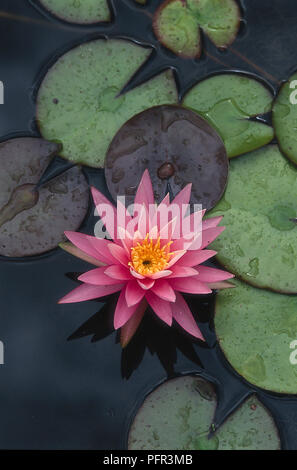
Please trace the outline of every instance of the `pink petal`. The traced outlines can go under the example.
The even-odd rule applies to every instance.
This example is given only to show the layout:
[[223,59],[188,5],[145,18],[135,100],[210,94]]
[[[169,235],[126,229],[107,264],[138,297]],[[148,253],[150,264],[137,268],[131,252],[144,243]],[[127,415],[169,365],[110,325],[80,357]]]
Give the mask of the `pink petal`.
[[169,276],[172,272],[171,270],[162,270],[164,271],[160,271],[153,274],[149,276],[151,280],[152,279],[156,280],[159,279],[164,278]]
[[161,203],[157,206],[152,218],[152,226],[155,226],[160,227],[160,220],[162,212],[168,210],[168,208],[170,204],[170,199],[169,194],[166,194],[165,198],[161,201]]
[[144,239],[149,231],[149,218],[148,211],[145,205],[143,205],[141,211],[139,215],[138,226],[137,228],[139,233],[141,234],[141,238]]
[[203,230],[208,230],[206,229],[217,227],[222,220],[223,218],[223,216],[219,216],[217,217],[211,218],[204,221],[202,223]]
[[117,226],[126,228],[128,223],[132,220],[132,217],[125,206],[119,198],[117,200]]
[[186,250],[179,250],[181,251],[176,251],[175,250],[174,255],[169,262],[167,266],[167,268],[170,268],[186,254]]
[[91,242],[90,238],[93,238],[89,236],[88,235],[77,232],[66,231],[65,234],[68,239],[79,249],[84,252],[91,257],[101,261],[101,260],[105,262],[104,258],[103,260],[102,260],[99,253],[98,252],[94,247]]
[[66,242],[68,243],[60,243],[59,246],[60,248],[76,257],[96,266],[105,266],[103,265],[105,264],[98,260],[93,257],[88,255],[84,252],[71,243]]
[[200,248],[202,241],[202,232],[199,233],[191,234],[190,233],[191,236],[187,235],[184,237],[179,238],[175,239],[170,247],[171,251],[181,251],[179,250],[188,251],[192,251],[200,249]]
[[159,318],[170,326],[172,325],[172,316],[171,303],[161,299],[153,293],[151,291],[147,291],[149,292],[146,292],[146,298],[149,304],[153,310]]
[[88,238],[89,240],[91,245],[97,254],[96,256],[104,261],[107,265],[113,264],[117,264],[117,259],[113,257],[108,246],[112,244],[116,246],[119,246],[109,240],[89,236]]
[[188,205],[190,201],[191,195],[192,183],[188,184],[179,192],[170,205],[175,205],[179,206],[181,215],[183,212],[183,216],[185,215],[184,210],[186,208],[182,207]]
[[183,256],[179,262],[179,265],[191,267],[196,266],[206,261],[211,258],[217,254],[217,252],[212,250],[202,250],[194,251],[190,250]]
[[191,234],[197,233],[203,230],[203,224],[202,220],[206,210],[200,210],[202,211],[195,212],[186,217],[183,221],[182,227],[181,228],[181,232],[178,237],[174,237],[176,238],[185,237]]
[[211,289],[205,284],[196,279],[198,278],[196,277],[192,277],[188,278],[179,278],[171,279],[170,282],[173,289],[186,293],[193,294],[207,294],[212,293]]
[[139,285],[142,289],[147,290],[151,289],[154,285],[155,284],[155,280],[148,278],[146,278],[142,280],[137,280],[137,281]]
[[131,267],[130,266],[130,271],[131,275],[137,279],[145,279],[145,276],[142,275],[137,272]]
[[232,288],[236,288],[237,287],[233,284],[229,282],[227,282],[221,281],[223,282],[212,283],[208,283],[208,285],[211,289],[216,290]]
[[225,227],[218,227],[214,228],[211,228],[204,231],[203,230],[202,239],[202,244],[200,248],[201,249],[203,249],[215,240],[225,229]]
[[134,204],[144,204],[148,209],[149,205],[154,204],[154,196],[153,189],[150,176],[148,170],[145,170],[140,183],[134,200]]
[[132,316],[136,311],[138,305],[137,304],[131,307],[128,307],[126,300],[125,293],[126,288],[124,288],[121,292],[119,297],[115,311],[114,318],[114,328],[117,329],[121,328]]
[[105,274],[106,267],[102,267],[90,271],[83,274],[78,278],[78,280],[85,283],[99,286],[110,285],[118,284],[122,282],[122,280],[109,277]]
[[178,218],[176,217],[174,217],[171,221],[160,229],[160,233],[159,234],[161,241],[161,247],[168,243],[170,241],[171,241],[173,234],[174,233]]
[[158,228],[156,225],[154,227],[153,225],[151,229],[150,227],[149,236],[149,238],[153,240],[157,240],[159,235]]
[[133,245],[133,239],[129,233],[122,227],[118,227],[117,231],[118,231],[119,242],[121,243],[127,254],[129,256],[131,252],[131,249]]
[[132,276],[129,269],[121,265],[113,265],[106,268],[105,269],[105,274],[111,278],[121,280],[129,280],[133,277]]
[[205,266],[199,266],[198,270],[199,272],[197,279],[202,282],[212,283],[217,282],[224,281],[228,279],[234,278],[234,275],[228,272],[222,270],[209,267]]
[[170,279],[175,278],[181,278],[194,276],[198,274],[198,270],[194,269],[191,267],[176,265],[175,265],[170,269],[172,270],[172,274],[169,277]]
[[171,302],[175,302],[176,298],[175,292],[174,291],[168,281],[161,279],[162,280],[158,280],[152,288],[151,291],[163,300]]
[[114,259],[121,263],[123,265],[127,267],[128,267],[129,260],[130,261],[124,248],[114,243],[109,243],[108,246],[108,248],[110,252]]
[[121,345],[124,349],[127,346],[136,332],[143,318],[145,312],[147,308],[147,301],[144,299],[137,307],[137,309],[132,317],[128,321],[121,329]]
[[96,208],[98,212],[99,217],[101,217],[107,231],[112,239],[116,239],[116,232],[117,222],[116,209],[112,203],[99,191],[95,187],[91,187],[91,191]]
[[61,299],[58,303],[60,304],[69,303],[73,303],[85,301],[100,298],[114,293],[122,289],[123,285],[124,284],[120,284],[108,286],[96,286],[87,284],[83,284],[75,289],[67,295]]
[[176,295],[176,302],[173,304],[171,306],[173,317],[180,326],[190,334],[195,337],[205,341],[205,340],[186,302],[181,294],[177,292]]
[[133,280],[127,283],[125,295],[126,295],[126,301],[128,306],[132,306],[139,303],[143,298],[145,294],[145,292],[143,288],[141,288],[137,282]]

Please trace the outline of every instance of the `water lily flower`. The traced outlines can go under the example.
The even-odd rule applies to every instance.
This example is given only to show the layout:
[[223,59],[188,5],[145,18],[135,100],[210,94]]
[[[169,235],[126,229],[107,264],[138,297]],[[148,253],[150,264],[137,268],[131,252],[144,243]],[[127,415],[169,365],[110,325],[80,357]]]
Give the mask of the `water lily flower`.
[[[202,221],[205,211],[188,214],[183,208],[189,204],[191,193],[191,184],[187,185],[171,202],[168,194],[159,206],[155,205],[153,189],[149,173],[146,169],[139,186],[135,198],[134,204],[140,206],[141,210],[137,217],[128,213],[124,207],[125,214],[124,221],[119,221],[119,211],[96,188],[92,187],[92,194],[99,217],[105,214],[104,223],[108,233],[113,233],[114,227],[118,227],[112,241],[75,232],[65,232],[71,243],[60,244],[62,248],[76,256],[93,264],[96,268],[82,275],[77,279],[83,283],[59,301],[60,304],[80,302],[100,298],[120,291],[114,315],[114,326],[116,330],[121,329],[121,343],[124,348],[134,336],[148,305],[161,320],[171,327],[173,319],[192,336],[204,340],[203,336],[182,294],[210,294],[213,289],[234,287],[227,280],[233,278],[233,274],[201,264],[215,255],[216,251],[204,249],[225,229],[217,226],[223,218],[217,217]],[[176,227],[177,219],[174,215],[173,207],[180,208],[185,227],[190,227],[195,217],[200,219],[201,231],[191,232],[189,228],[178,237]],[[165,226],[160,215],[160,208],[166,206],[169,217]]]

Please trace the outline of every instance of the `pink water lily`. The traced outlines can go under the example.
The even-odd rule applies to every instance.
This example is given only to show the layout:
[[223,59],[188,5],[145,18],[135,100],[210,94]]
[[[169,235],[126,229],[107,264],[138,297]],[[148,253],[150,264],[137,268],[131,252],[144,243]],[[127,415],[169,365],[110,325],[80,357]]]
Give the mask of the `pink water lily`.
[[[92,187],[92,194],[99,216],[103,216],[103,208],[109,207],[108,215],[102,219],[108,233],[113,233],[114,227],[118,227],[112,241],[75,232],[66,232],[67,238],[71,241],[60,246],[72,254],[93,264],[96,268],[82,275],[77,279],[83,283],[63,298],[59,303],[73,303],[97,299],[120,291],[114,315],[114,327],[121,330],[121,343],[124,348],[129,342],[140,324],[148,305],[161,320],[170,326],[174,320],[192,336],[204,340],[203,336],[184,298],[182,293],[198,294],[210,294],[212,290],[233,287],[227,280],[233,278],[232,274],[221,270],[205,266],[202,263],[214,256],[216,252],[204,249],[225,229],[218,226],[223,218],[217,217],[202,221],[205,211],[188,215],[183,209],[189,204],[191,192],[191,184],[187,185],[171,202],[168,194],[158,207],[154,202],[154,195],[149,172],[145,171],[137,191],[134,202],[143,208],[136,218],[125,210],[124,220],[119,221],[118,210],[96,189]],[[160,208],[165,206],[171,215],[171,207],[180,208],[183,221],[191,223],[194,216],[201,219],[201,231],[193,233],[185,233],[176,238],[176,219],[172,214],[165,225],[160,218]]]

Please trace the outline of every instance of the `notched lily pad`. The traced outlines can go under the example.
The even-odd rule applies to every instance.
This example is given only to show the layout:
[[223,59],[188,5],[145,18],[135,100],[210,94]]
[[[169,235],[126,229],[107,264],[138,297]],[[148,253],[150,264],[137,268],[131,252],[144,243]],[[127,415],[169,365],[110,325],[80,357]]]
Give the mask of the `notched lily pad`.
[[99,39],[79,46],[71,50],[61,57],[49,70],[42,83],[38,93],[37,102],[37,117],[41,133],[47,139],[63,143],[63,151],[59,154],[67,159],[94,167],[102,167],[109,144],[116,133],[127,120],[136,114],[152,106],[167,103],[174,103],[178,101],[176,86],[173,75],[171,71],[165,72],[122,96],[118,96],[125,85],[150,54],[151,50],[137,45],[129,41],[113,39],[109,40]]
[[228,185],[224,197],[208,216],[214,216],[224,215],[224,224],[227,228],[211,246],[218,252],[217,259],[229,270],[234,273],[240,278],[255,286],[285,293],[297,293],[296,275],[297,263],[297,224],[293,221],[297,216],[297,173],[295,168],[280,152],[277,145],[271,145],[230,162],[230,169]]
[[163,45],[177,54],[185,57],[194,58],[199,58],[201,54],[202,46],[200,31],[200,26],[213,42],[216,46],[221,48],[226,47],[234,41],[238,32],[240,24],[240,10],[237,4],[234,0],[166,0],[159,8],[156,13],[154,19],[154,31],[159,40]]
[[13,139],[0,143],[0,254],[9,257],[18,257],[36,255],[54,249],[64,238],[64,230],[77,230],[85,217],[88,209],[89,193],[87,183],[79,168],[72,168],[66,173],[36,191],[36,185],[53,156],[59,149],[59,145],[37,138],[26,137]]
[[187,57],[199,58],[201,54],[201,49],[202,47],[199,26],[197,21],[189,9],[185,1],[181,0],[166,0],[157,11],[154,20],[154,31],[159,40],[166,47],[175,53],[182,56]]
[[209,121],[217,130],[221,136],[225,144],[229,158],[243,154],[259,148],[271,142],[274,136],[274,132],[271,127],[261,122],[256,122],[249,119],[258,115],[267,113],[271,110],[273,98],[272,94],[266,86],[262,85],[259,81],[244,75],[235,73],[229,74],[220,74],[206,79],[194,86],[186,95],[183,102],[184,106],[195,111]]
[[215,327],[218,339],[225,356],[236,371],[251,383],[265,389],[279,393],[297,394],[297,367],[290,362],[291,351],[290,346],[296,337],[297,325],[297,298],[293,296],[286,296],[254,288],[238,281],[234,281],[236,288],[228,291],[222,291],[217,294],[215,312]]
[[39,0],[40,4],[42,5],[53,14],[62,19],[68,22],[80,24],[90,24],[100,22],[106,22],[110,20],[111,16],[107,0]]
[[149,170],[157,202],[161,202],[165,195],[169,181],[173,195],[177,194],[188,182],[193,184],[191,203],[202,204],[203,208],[209,209],[215,206],[224,193],[227,181],[229,163],[222,140],[213,128],[203,119],[193,112],[178,106],[165,106],[154,107],[135,116],[122,127],[113,140],[108,151],[105,164],[105,174],[108,187],[114,199],[119,195],[126,196],[128,205],[132,203],[139,183],[145,169]]
[[[128,446],[130,450],[276,450],[280,448],[279,435],[272,418],[262,404],[254,396],[249,399],[232,415],[228,419],[218,431],[209,440],[209,432],[217,404],[217,398],[213,385],[203,379],[196,377],[187,376],[171,380],[160,386],[147,397],[135,418],[130,430]],[[199,391],[200,387],[211,390],[212,399],[206,398]]]
[[273,108],[273,124],[278,142],[282,151],[293,163],[297,164],[297,136],[296,132],[297,126],[296,127],[297,117],[297,103],[296,99],[297,95],[296,91],[297,81],[297,73],[295,73],[282,87],[275,101]]

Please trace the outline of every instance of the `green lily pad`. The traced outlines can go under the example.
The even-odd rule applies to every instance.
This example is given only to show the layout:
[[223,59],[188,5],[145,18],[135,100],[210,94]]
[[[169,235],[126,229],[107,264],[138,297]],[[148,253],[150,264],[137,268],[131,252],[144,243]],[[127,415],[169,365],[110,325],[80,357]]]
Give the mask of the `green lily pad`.
[[163,45],[179,55],[187,57],[196,58],[200,57],[202,47],[200,33],[200,26],[217,47],[226,47],[234,41],[238,32],[240,24],[240,11],[237,3],[233,0],[166,0],[159,8],[155,14],[154,23],[154,30],[157,37]]
[[105,22],[109,21],[111,16],[107,0],[39,0],[41,4],[53,14],[66,21],[79,24],[90,24],[98,22]]
[[235,39],[239,30],[241,13],[237,3],[233,0],[187,0],[188,8],[197,20],[202,29],[214,43],[218,47],[226,47],[232,43]]
[[69,160],[95,167],[103,167],[105,155],[111,140],[123,124],[134,115],[152,106],[161,104],[174,103],[178,101],[176,86],[173,75],[171,71],[165,72],[124,95],[118,96],[121,90],[135,72],[149,56],[151,50],[139,46],[131,42],[122,40],[109,40],[99,39],[79,46],[71,50],[60,58],[48,72],[43,81],[39,90],[37,100],[37,117],[41,134],[49,140],[63,143],[63,149],[60,155]]
[[146,398],[131,427],[128,446],[130,450],[276,450],[280,448],[278,432],[271,416],[259,401],[254,396],[247,400],[225,423],[209,440],[208,436],[217,404],[217,398],[213,385],[201,378],[188,376],[171,380],[160,386]]
[[296,275],[297,263],[297,224],[293,221],[297,216],[297,173],[295,168],[280,152],[277,145],[271,145],[230,162],[229,182],[224,197],[208,216],[224,216],[223,224],[227,228],[212,244],[212,248],[219,252],[216,259],[240,278],[257,287],[264,288],[283,293],[297,293]]
[[154,21],[154,31],[160,42],[164,44],[167,48],[171,50],[176,54],[186,57],[200,57],[201,53],[201,41],[199,27],[196,19],[189,9],[186,3],[181,0],[170,0],[161,5],[161,6],[157,11]]
[[296,339],[297,325],[297,297],[282,295],[258,289],[238,281],[234,281],[236,288],[228,291],[221,291],[217,294],[215,312],[215,326],[218,339],[226,357],[234,369],[248,381],[253,384],[264,389],[280,393],[297,394],[297,367],[290,359],[293,352],[291,346]]
[[214,126],[221,136],[224,141],[229,158],[252,151],[269,143],[273,139],[274,135],[273,129],[264,123],[248,120],[252,117],[269,112],[272,106],[273,97],[269,90],[258,81],[247,76],[235,73],[232,74],[220,74],[206,79],[194,86],[184,98],[183,105],[195,111],[209,121],[210,124]]
[[296,98],[297,72],[283,85],[275,101],[273,108],[273,124],[278,142],[283,153],[292,161],[297,165],[297,103]]

